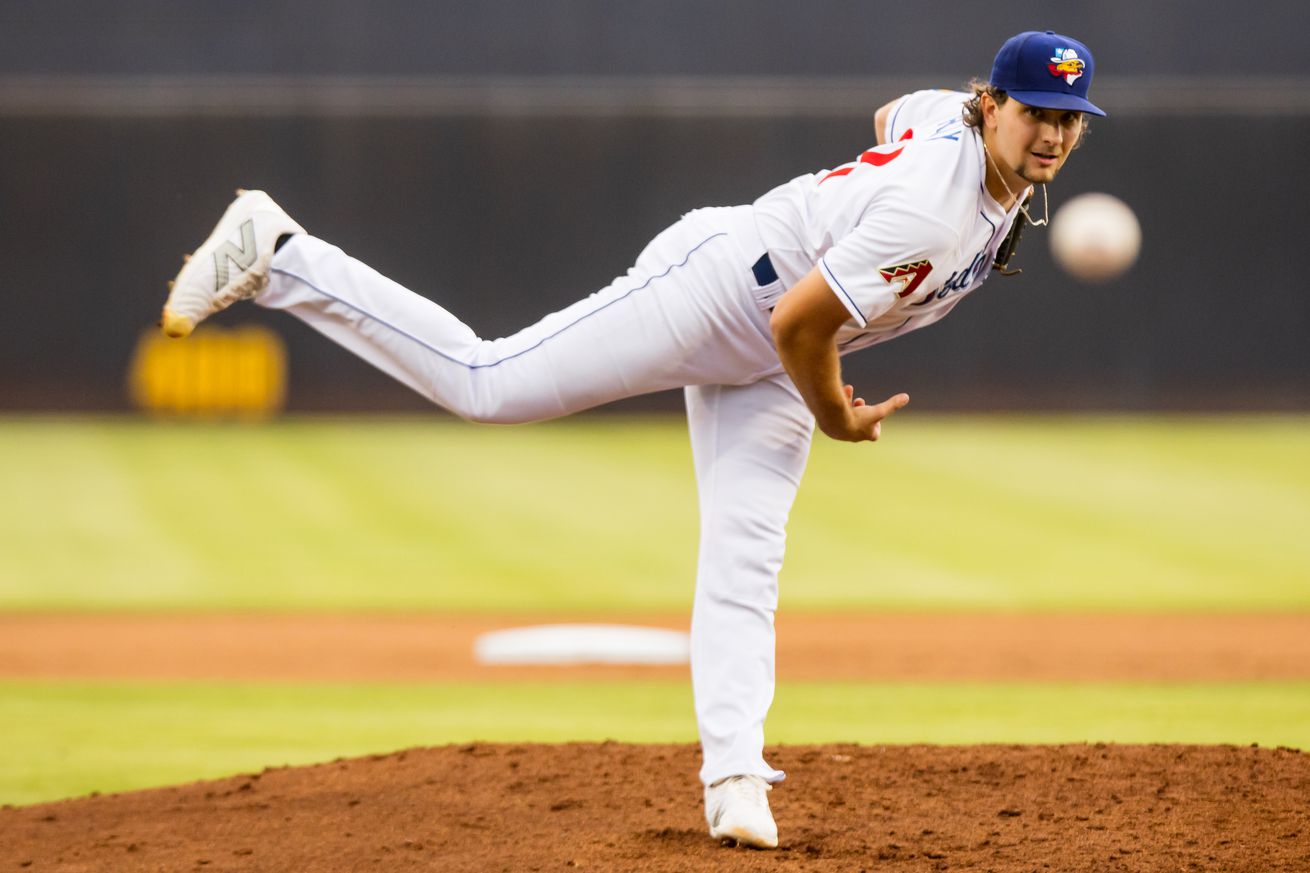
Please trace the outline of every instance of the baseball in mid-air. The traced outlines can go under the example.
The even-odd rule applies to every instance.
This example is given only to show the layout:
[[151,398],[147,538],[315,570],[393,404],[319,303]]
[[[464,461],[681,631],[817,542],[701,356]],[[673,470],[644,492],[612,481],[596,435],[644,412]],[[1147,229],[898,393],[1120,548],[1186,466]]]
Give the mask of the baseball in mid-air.
[[1137,258],[1141,243],[1140,225],[1132,209],[1116,197],[1103,193],[1086,193],[1074,197],[1058,209],[1051,222],[1050,243],[1052,254],[1057,264],[1074,277],[1086,282],[1105,282],[1118,277],[1128,270]]

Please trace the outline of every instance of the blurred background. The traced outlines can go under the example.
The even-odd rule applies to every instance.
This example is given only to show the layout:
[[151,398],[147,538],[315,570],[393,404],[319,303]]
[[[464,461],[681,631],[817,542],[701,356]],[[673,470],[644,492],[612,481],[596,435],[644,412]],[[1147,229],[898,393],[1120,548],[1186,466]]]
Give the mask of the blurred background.
[[[862,2],[497,0],[478,3],[270,0],[206,3],[171,0],[4,0],[0,5],[0,276],[0,410],[119,410],[171,400],[145,345],[179,258],[207,234],[236,187],[264,187],[308,229],[460,315],[484,336],[503,336],[604,285],[627,268],[646,241],[691,207],[746,203],[790,177],[847,162],[873,142],[872,114],[885,101],[918,87],[956,87],[987,72],[998,44],[1022,28],[1050,28],[1085,40],[1098,62],[1092,97],[1109,112],[1052,188],[1052,207],[1083,191],[1111,192],[1134,208],[1143,226],[1143,256],[1126,278],[1105,286],[1082,285],[1052,266],[1043,230],[1029,231],[1020,249],[1021,278],[995,278],[941,325],[847,359],[847,375],[870,392],[909,390],[919,410],[1303,410],[1310,407],[1310,302],[1300,267],[1310,183],[1302,148],[1310,129],[1310,86],[1301,65],[1310,10],[1299,2],[1091,2],[1055,5]],[[276,334],[243,334],[218,358],[267,379],[247,402],[297,410],[421,410],[423,401],[292,320],[245,308],[219,325],[254,324]],[[675,394],[628,401],[624,409],[681,409]]]
[[[633,681],[510,680],[476,664],[456,628],[608,616],[686,629],[698,540],[691,458],[678,392],[628,400],[605,413],[524,429],[460,424],[294,320],[241,305],[179,344],[154,328],[170,280],[240,187],[264,187],[307,229],[458,314],[485,337],[506,335],[612,281],[654,235],[693,207],[747,203],[794,176],[846,163],[872,144],[875,108],[914,88],[959,86],[988,73],[996,48],[1015,31],[1049,28],[1086,41],[1098,63],[1092,98],[1108,111],[1050,189],[1052,211],[1079,193],[1105,191],[1128,203],[1142,222],[1142,257],[1120,280],[1088,286],[1053,265],[1044,229],[1028,229],[1015,260],[1022,277],[992,279],[941,324],[844,359],[845,374],[868,396],[908,390],[915,402],[874,450],[818,439],[789,526],[779,640],[795,646],[790,616],[808,616],[825,646],[809,675],[784,653],[771,742],[1256,742],[1309,747],[1310,620],[1310,298],[1304,276],[1310,118],[1306,3],[1098,0],[1074,4],[740,0],[484,0],[475,4],[403,0],[0,0],[0,725],[0,803],[23,803],[426,744],[484,739],[694,741],[689,686],[682,671]],[[895,672],[873,642],[896,654],[949,651],[945,673]],[[393,670],[353,670],[368,629]],[[967,673],[986,649],[1018,665],[988,678]],[[1087,640],[1084,654],[1049,655],[1058,636]],[[847,637],[822,630],[825,615],[851,621]],[[831,662],[858,667],[834,680]]]

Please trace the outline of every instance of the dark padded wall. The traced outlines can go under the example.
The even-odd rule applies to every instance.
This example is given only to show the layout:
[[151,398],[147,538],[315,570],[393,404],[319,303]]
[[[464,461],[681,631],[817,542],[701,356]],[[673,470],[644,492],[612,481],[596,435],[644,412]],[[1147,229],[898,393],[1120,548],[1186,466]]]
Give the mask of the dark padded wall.
[[[610,281],[656,232],[692,206],[743,203],[794,175],[850,160],[872,140],[869,122],[856,116],[747,118],[460,116],[389,118],[26,115],[0,113],[0,409],[125,409],[123,374],[138,332],[152,323],[181,255],[205,235],[237,184],[266,187],[309,229],[465,317],[484,336],[502,335]],[[1100,122],[1052,189],[1053,207],[1079,191],[1110,190],[1133,206],[1143,223],[1143,259],[1123,281],[1097,288],[1067,280],[1050,264],[1043,231],[1030,231],[1021,247],[1019,279],[993,278],[940,325],[846,359],[848,373],[869,395],[908,389],[920,408],[1310,409],[1310,300],[1300,266],[1310,189],[1303,153],[1310,121],[1307,113],[1156,115],[1139,111]],[[794,4],[669,2],[608,15],[609,3],[380,4],[368,15],[345,3],[75,3],[0,3],[0,89],[16,75],[269,72],[289,74],[432,73],[818,73],[950,71],[953,86],[991,56],[967,31],[1004,35],[1015,18],[965,10],[930,47],[813,24],[819,13],[913,34],[953,4],[917,4],[913,15],[895,4],[818,3],[803,16]],[[1259,53],[1239,51],[1209,5],[1089,3],[1066,26],[1098,45],[1100,67],[1126,73],[1278,73],[1293,35],[1258,7],[1244,21],[1265,40]],[[295,322],[245,307],[224,321],[266,320],[289,340],[293,409],[418,408],[420,401]],[[764,65],[757,50],[791,28],[796,38]],[[681,400],[665,395],[624,408],[673,407]],[[698,9],[703,25],[689,30],[678,22]],[[1285,7],[1282,23],[1306,16],[1299,5]],[[680,46],[669,54],[652,51],[655,38]],[[894,94],[870,92],[868,111]],[[1134,27],[1110,26],[1131,13]]]
[[640,3],[621,0],[371,0],[118,0],[4,0],[0,7],[0,72],[170,73],[411,74],[573,74],[588,75],[707,74],[858,75],[924,72],[965,76],[984,72],[1001,40],[1023,29],[1052,29],[1078,37],[1094,49],[1102,69],[1124,74],[1297,75],[1310,13],[1300,1],[1240,2],[1233,0],[1090,0],[1062,3],[851,0],[662,0]]

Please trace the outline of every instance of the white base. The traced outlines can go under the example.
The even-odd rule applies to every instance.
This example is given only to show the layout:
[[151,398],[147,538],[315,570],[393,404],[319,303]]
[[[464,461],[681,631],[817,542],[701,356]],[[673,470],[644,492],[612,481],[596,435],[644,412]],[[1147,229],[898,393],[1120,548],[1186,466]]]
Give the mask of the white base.
[[587,624],[559,624],[514,628],[482,634],[474,642],[474,657],[481,664],[539,664],[550,665],[617,664],[673,665],[688,663],[690,646],[688,634],[678,631],[638,626]]

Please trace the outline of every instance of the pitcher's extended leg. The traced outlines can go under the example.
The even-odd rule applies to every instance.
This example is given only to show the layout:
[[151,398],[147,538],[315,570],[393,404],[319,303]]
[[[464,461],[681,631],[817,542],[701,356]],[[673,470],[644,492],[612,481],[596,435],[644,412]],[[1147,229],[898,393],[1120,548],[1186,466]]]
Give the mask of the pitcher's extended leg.
[[505,423],[550,419],[625,397],[707,381],[742,380],[777,363],[775,353],[757,324],[760,314],[743,291],[741,258],[728,233],[684,221],[657,237],[628,272],[607,287],[507,338],[486,341],[440,305],[408,290],[326,242],[304,235],[294,236],[273,258],[268,287],[255,300],[263,306],[285,310],[443,407],[469,420]]

